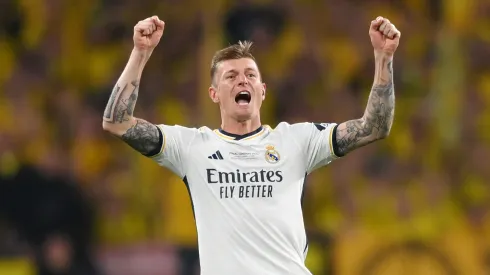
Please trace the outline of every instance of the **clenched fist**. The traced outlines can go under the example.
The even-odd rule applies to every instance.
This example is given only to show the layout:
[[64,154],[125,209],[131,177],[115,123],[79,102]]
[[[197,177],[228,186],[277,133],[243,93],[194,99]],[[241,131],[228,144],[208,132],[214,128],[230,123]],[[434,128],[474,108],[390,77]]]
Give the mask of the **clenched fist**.
[[380,16],[371,22],[369,32],[370,38],[375,51],[375,52],[384,54],[393,55],[397,48],[398,47],[401,34],[393,24],[386,18]]
[[152,50],[157,46],[163,34],[165,23],[156,16],[151,17],[146,19],[138,22],[135,26],[134,29],[133,39],[135,48],[145,51]]

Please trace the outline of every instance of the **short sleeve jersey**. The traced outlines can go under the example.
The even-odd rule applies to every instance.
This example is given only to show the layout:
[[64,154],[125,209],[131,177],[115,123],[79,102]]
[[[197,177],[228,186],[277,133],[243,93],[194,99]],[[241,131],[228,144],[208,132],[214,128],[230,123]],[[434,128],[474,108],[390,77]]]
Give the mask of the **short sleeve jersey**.
[[248,275],[252,274],[271,275],[303,275],[311,274],[304,264],[308,247],[308,243],[305,231],[301,203],[306,176],[314,170],[329,163],[337,158],[334,134],[336,127],[336,123],[304,123],[290,124],[282,122],[274,129],[264,126],[249,134],[240,136],[204,127],[198,129],[179,126],[157,125],[163,136],[163,143],[160,153],[152,157],[158,164],[171,170],[183,179],[188,189],[191,199],[197,228],[201,270],[201,275]]

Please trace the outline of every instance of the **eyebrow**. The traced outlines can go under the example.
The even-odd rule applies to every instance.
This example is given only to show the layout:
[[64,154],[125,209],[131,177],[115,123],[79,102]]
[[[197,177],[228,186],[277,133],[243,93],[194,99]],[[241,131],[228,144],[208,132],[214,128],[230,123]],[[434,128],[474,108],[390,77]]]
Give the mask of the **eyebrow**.
[[[230,70],[225,72],[225,74],[232,73],[238,73],[238,71],[234,69],[232,69]],[[257,72],[257,70],[253,68],[249,67],[248,67],[244,69],[246,70],[244,71],[249,71],[251,70]]]

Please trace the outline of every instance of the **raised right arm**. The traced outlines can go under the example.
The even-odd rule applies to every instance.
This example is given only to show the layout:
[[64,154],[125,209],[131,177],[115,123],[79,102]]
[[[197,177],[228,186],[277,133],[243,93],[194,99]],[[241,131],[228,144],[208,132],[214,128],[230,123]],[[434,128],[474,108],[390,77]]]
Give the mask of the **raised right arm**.
[[164,23],[155,16],[139,22],[134,29],[134,38],[135,45],[128,62],[123,72],[117,82],[113,90],[103,115],[103,129],[109,132],[122,140],[136,150],[145,155],[152,155],[158,152],[162,145],[163,139],[162,134],[155,125],[142,119],[134,117],[133,115],[138,95],[140,81],[144,67],[149,59],[154,48],[158,43],[163,33]]

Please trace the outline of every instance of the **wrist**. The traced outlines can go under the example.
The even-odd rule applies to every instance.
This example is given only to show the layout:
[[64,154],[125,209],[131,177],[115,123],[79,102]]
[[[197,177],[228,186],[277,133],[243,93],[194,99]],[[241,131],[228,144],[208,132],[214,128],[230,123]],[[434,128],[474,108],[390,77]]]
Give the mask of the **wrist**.
[[135,47],[132,51],[130,56],[129,63],[133,64],[140,74],[142,72],[152,53],[152,50],[142,50]]
[[374,53],[375,59],[378,60],[392,60],[394,55],[394,53],[388,53],[383,51],[379,51],[375,50]]
[[153,51],[152,49],[142,49],[135,47],[134,47],[132,51],[132,55],[136,57],[138,60],[142,60],[146,62],[150,57]]

